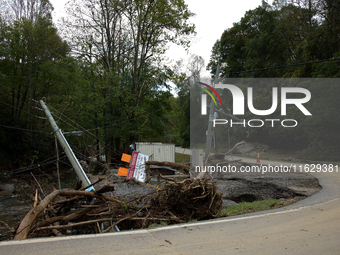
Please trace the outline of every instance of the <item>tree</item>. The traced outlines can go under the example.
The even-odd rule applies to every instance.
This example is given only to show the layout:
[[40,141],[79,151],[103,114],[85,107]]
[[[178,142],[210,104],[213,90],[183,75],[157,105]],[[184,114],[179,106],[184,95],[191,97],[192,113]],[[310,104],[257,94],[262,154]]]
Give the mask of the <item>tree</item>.
[[190,55],[187,66],[188,71],[189,75],[188,76],[194,80],[196,82],[200,81],[202,68],[204,68],[205,65],[204,60],[201,56],[195,55]]
[[[212,51],[213,53],[211,61],[208,66],[213,68],[211,72],[213,74],[216,64],[217,58],[221,63],[226,62],[226,67],[222,72],[223,75],[227,75],[234,76],[234,73],[250,70],[262,69],[268,67],[284,65],[287,61],[287,46],[285,41],[280,34],[280,30],[277,25],[279,24],[278,17],[278,11],[272,10],[270,6],[264,2],[262,6],[247,12],[240,22],[234,24],[232,28],[225,30],[220,39],[215,44]],[[250,74],[243,74],[243,76],[253,76],[257,77],[272,76],[278,76],[280,72],[274,69],[273,71],[252,73]]]
[[[272,7],[265,3],[254,10],[248,11],[244,17],[230,28],[226,29],[219,40],[214,45],[209,67],[213,74],[218,63],[225,63],[226,67],[223,71],[223,77],[260,77],[267,78],[271,77],[302,78],[306,77],[325,78],[339,77],[340,60],[327,60],[340,57],[339,30],[339,19],[340,1],[316,0],[276,0]],[[297,83],[288,85],[300,87],[306,86],[312,94],[312,100],[307,104],[313,115],[313,118],[305,118],[297,108],[291,109],[290,117],[298,121],[299,125],[292,132],[282,127],[275,128],[267,127],[252,129],[252,133],[248,139],[257,142],[265,142],[276,148],[300,150],[304,158],[324,160],[339,160],[339,138],[337,130],[339,126],[338,109],[338,101],[335,96],[339,94],[336,80],[328,79],[307,80],[291,79]],[[271,105],[271,90],[272,84],[265,84],[265,80],[257,80],[253,100],[255,107],[259,109],[269,109]],[[220,95],[224,103],[225,113],[232,98],[222,91]],[[276,111],[268,118],[277,119],[281,117],[280,113]],[[245,119],[261,118],[246,112]],[[245,93],[248,85],[239,83],[239,86]]]
[[3,0],[0,4],[1,9],[0,14],[6,21],[10,23],[16,20],[21,20],[19,19],[23,18],[27,19],[35,23],[39,20],[38,19],[42,18],[50,20],[52,19],[51,12],[53,11],[53,7],[49,1],[50,0]]
[[217,40],[213,46],[211,53],[210,59],[208,64],[207,66],[207,70],[211,70],[211,73],[214,74],[216,73],[216,69],[218,64],[223,62],[221,54],[220,45],[220,40]]
[[194,26],[188,23],[188,19],[193,15],[187,8],[183,0],[167,1],[140,0],[134,1],[100,0],[86,0],[84,1],[70,1],[68,4],[70,12],[70,17],[66,25],[67,29],[72,29],[70,41],[78,55],[85,61],[90,62],[98,67],[99,83],[102,91],[97,95],[105,99],[102,113],[105,123],[105,136],[107,160],[111,159],[113,146],[118,151],[124,150],[127,146],[152,130],[153,121],[150,115],[150,104],[160,112],[163,108],[162,102],[156,99],[167,94],[160,91],[160,87],[167,87],[166,82],[172,74],[169,68],[163,64],[163,56],[168,42],[176,43],[188,48],[189,42],[186,37],[194,32]]
[[[4,125],[19,129],[10,132],[6,129],[3,134],[8,134],[4,141],[10,138],[14,141],[21,136],[21,142],[17,143],[14,142],[10,144],[11,149],[7,150],[9,160],[15,158],[23,160],[17,164],[25,164],[32,161],[36,154],[40,155],[45,152],[44,147],[48,142],[43,138],[37,138],[37,133],[32,132],[40,128],[41,124],[36,117],[36,111],[33,107],[37,104],[32,100],[44,97],[49,100],[56,96],[66,94],[70,91],[71,87],[69,83],[74,75],[72,75],[74,64],[73,59],[68,57],[69,47],[60,37],[57,30],[52,24],[49,13],[50,6],[48,1],[15,1],[11,4],[18,3],[23,8],[20,13],[18,9],[19,20],[9,21],[1,20],[0,43],[0,80],[1,84],[4,88],[0,97],[3,104],[1,118],[0,122]],[[18,131],[20,128],[27,132]],[[17,157],[18,153],[23,157]],[[24,146],[22,141],[26,141]]]

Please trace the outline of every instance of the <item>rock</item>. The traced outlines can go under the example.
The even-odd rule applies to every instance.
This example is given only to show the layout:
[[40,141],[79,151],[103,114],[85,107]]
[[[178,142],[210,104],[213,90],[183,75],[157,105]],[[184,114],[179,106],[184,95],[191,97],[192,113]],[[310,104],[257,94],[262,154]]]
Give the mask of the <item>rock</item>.
[[257,155],[258,152],[262,153],[267,152],[271,150],[269,146],[264,144],[254,143],[246,143],[244,144],[239,146],[232,152],[235,154],[242,154]]
[[231,200],[225,199],[223,199],[223,202],[222,207],[226,207],[231,206],[239,204]]
[[0,191],[0,197],[3,196],[8,196],[12,195],[12,192],[8,191]]
[[14,192],[15,188],[16,187],[12,184],[0,184],[0,190],[3,191],[7,191],[11,193]]
[[255,146],[251,143],[246,143],[244,144],[239,146],[235,148],[236,149],[232,152],[235,154],[247,154],[255,150]]
[[79,163],[83,169],[86,173],[89,171],[89,167],[86,161],[82,160],[80,160]]

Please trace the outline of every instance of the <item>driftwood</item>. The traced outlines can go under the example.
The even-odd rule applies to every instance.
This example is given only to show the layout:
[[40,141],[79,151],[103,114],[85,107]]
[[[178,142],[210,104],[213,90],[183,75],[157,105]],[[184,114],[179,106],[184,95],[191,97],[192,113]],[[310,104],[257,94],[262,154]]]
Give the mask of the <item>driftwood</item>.
[[165,162],[151,161],[146,161],[145,164],[149,165],[164,166],[168,167],[181,171],[185,173],[189,173],[190,170],[190,166],[182,164],[172,162],[168,162],[164,161]]
[[[224,154],[224,155],[228,155],[229,154],[237,148],[235,147],[237,147],[246,143],[247,142],[244,141],[237,143],[234,147]],[[197,175],[196,179],[203,179],[206,173],[207,172],[201,172]],[[210,154],[209,154],[206,160],[205,164],[207,164],[207,162],[210,156]],[[223,162],[222,164],[228,163],[227,164],[231,163],[232,162],[227,163],[229,162]],[[234,160],[233,162],[235,162]]]
[[30,211],[29,211],[21,222],[18,228],[14,237],[14,239],[26,239],[29,232],[33,223],[41,212],[47,207],[56,196],[73,196],[71,195],[83,196],[92,198],[105,199],[103,195],[96,195],[95,193],[91,192],[82,191],[76,190],[55,190],[47,196],[37,205],[37,192],[36,194],[34,204]]
[[0,221],[0,223],[4,225],[9,231],[13,231],[13,229],[9,227],[9,226],[6,222],[2,221]]
[[237,147],[246,143],[247,142],[244,141],[237,143],[234,147],[224,154],[226,155],[230,154],[232,151],[236,149],[236,147]]
[[34,221],[38,216],[48,205],[60,192],[61,191],[55,190],[47,196],[41,201],[39,205],[35,206],[34,205],[30,211],[29,211],[21,222],[16,232],[14,239],[26,239],[32,225]]
[[216,218],[221,209],[223,200],[222,198],[223,194],[219,192],[213,182],[207,179],[200,180],[198,179],[187,179],[177,183],[166,183],[163,189],[157,193],[157,195],[152,198],[150,204],[151,208],[156,208],[160,211],[167,212],[174,219],[180,219],[185,221],[189,221],[195,219],[200,220]]
[[223,162],[218,163],[219,166],[230,165],[231,163],[235,163],[243,161],[241,160],[243,159],[238,159],[236,160],[235,160]]
[[42,227],[35,230],[37,231],[46,230],[57,229],[70,228],[75,226],[79,226],[89,224],[93,224],[93,223],[109,221],[112,219],[110,218],[106,218],[102,219],[94,220],[81,222],[65,225],[54,226]]
[[195,219],[208,219],[215,218],[218,214],[221,208],[222,202],[222,195],[217,189],[214,183],[207,179],[201,180],[188,179],[181,182],[173,182],[163,183],[163,187],[143,197],[139,197],[136,199],[143,199],[143,206],[136,206],[136,201],[132,200],[128,202],[122,201],[118,198],[103,194],[99,194],[100,192],[113,190],[113,187],[104,187],[96,192],[90,192],[78,190],[55,190],[39,202],[37,193],[34,199],[34,205],[21,222],[14,235],[14,239],[22,239],[55,235],[59,236],[71,234],[102,233],[114,230],[116,226],[121,230],[125,230],[143,228],[147,227],[154,223],[168,222],[166,224],[183,223]]

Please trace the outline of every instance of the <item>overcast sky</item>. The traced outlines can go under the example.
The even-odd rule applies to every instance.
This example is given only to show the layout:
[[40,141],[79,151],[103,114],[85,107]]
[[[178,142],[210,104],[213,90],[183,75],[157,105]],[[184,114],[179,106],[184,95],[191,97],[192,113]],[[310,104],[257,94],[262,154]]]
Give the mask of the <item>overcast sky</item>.
[[[233,23],[238,22],[244,16],[246,11],[254,9],[262,4],[262,0],[211,0],[207,1],[195,0],[185,0],[186,3],[190,11],[197,15],[190,20],[196,25],[197,36],[193,39],[192,44],[188,53],[178,46],[172,46],[168,52],[168,56],[175,61],[182,59],[186,60],[188,58],[188,54],[195,54],[203,57],[205,61],[205,65],[207,65],[209,61],[213,44],[218,40],[225,29],[232,27]],[[69,0],[50,0],[50,1],[54,7],[54,18],[55,18],[63,14],[65,3]],[[271,5],[273,0],[266,1]]]

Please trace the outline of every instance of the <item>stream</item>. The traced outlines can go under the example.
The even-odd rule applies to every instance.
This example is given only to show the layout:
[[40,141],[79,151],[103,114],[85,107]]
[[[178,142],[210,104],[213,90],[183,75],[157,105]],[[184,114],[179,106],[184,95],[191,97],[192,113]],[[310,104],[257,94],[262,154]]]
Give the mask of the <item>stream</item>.
[[[8,224],[10,228],[15,228],[20,222],[30,209],[31,207],[31,202],[28,198],[23,200],[20,200],[17,196],[13,195],[9,196],[0,196],[0,221],[2,221]],[[8,229],[2,224],[0,224],[0,240],[2,239],[2,235],[7,232],[8,232]]]
[[[11,228],[16,228],[23,218],[31,208],[33,201],[30,200],[28,196],[19,195],[15,193],[11,195],[0,196],[0,220],[6,223]],[[70,171],[62,173],[61,178],[61,189],[68,188],[74,188],[76,183],[76,176],[73,171]],[[0,223],[0,241],[6,240],[8,235],[6,234],[9,230],[4,224]]]

